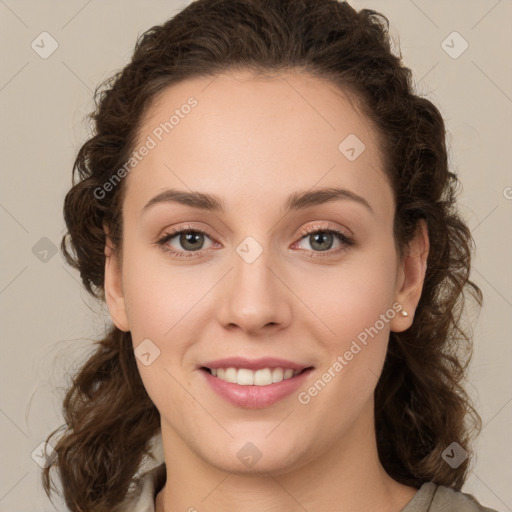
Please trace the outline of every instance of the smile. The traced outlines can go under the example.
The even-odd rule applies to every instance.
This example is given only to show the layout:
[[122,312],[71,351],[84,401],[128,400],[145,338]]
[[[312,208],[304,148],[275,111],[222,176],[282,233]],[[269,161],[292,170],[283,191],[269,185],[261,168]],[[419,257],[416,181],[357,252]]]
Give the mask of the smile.
[[235,406],[253,409],[269,407],[274,404],[297,391],[313,371],[315,367],[304,364],[286,360],[273,358],[262,358],[255,360],[249,360],[245,358],[235,357],[226,359],[218,360],[205,363],[198,368],[212,391],[219,397]]

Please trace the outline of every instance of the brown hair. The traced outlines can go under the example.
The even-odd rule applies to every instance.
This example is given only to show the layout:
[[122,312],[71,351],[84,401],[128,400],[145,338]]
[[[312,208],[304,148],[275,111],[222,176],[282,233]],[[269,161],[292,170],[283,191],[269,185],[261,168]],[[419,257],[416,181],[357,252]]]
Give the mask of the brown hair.
[[[379,456],[383,467],[397,482],[416,487],[430,481],[460,490],[467,476],[470,457],[454,470],[440,455],[455,440],[471,455],[470,440],[475,430],[480,431],[481,421],[462,385],[472,353],[471,336],[460,326],[466,290],[482,306],[482,292],[469,278],[473,240],[467,226],[455,209],[458,179],[448,168],[444,121],[433,103],[413,93],[411,72],[391,50],[388,18],[368,8],[358,12],[345,2],[329,0],[197,0],[162,25],[152,27],[139,37],[131,61],[119,72],[95,89],[94,134],[81,146],[74,164],[74,184],[65,198],[64,215],[68,231],[61,245],[67,262],[79,271],[86,290],[104,301],[105,225],[109,229],[115,249],[121,250],[123,182],[104,195],[94,193],[122,167],[133,150],[142,117],[156,94],[168,86],[193,77],[214,76],[227,70],[247,70],[262,74],[290,70],[302,71],[334,84],[349,95],[372,123],[380,141],[386,172],[393,189],[396,205],[394,220],[395,243],[400,255],[414,234],[420,218],[426,220],[431,245],[423,290],[411,327],[402,333],[391,333],[386,361],[375,392],[375,417]],[[160,426],[160,415],[146,392],[138,372],[130,335],[113,326],[83,367],[76,374],[62,404],[66,431],[54,445],[58,457],[43,473],[43,484],[47,494],[51,493],[50,468],[58,468],[67,507],[74,512],[101,512],[109,510],[125,498],[144,454]]]

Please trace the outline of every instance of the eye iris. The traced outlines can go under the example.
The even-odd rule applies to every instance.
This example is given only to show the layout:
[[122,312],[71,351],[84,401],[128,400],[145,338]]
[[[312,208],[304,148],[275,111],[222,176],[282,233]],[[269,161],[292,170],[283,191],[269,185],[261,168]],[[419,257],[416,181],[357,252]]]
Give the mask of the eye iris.
[[[198,239],[201,243],[198,245],[202,245],[202,237],[205,237],[201,233],[197,233],[185,233],[180,235],[180,243],[183,248],[194,251],[201,248],[193,244],[194,239],[197,243]],[[192,246],[188,245],[192,242]]]
[[[310,236],[310,240],[311,238],[314,242],[311,243],[311,246],[314,248],[317,243],[320,245],[319,251],[329,250],[332,246],[333,238],[333,234],[324,232],[318,232]],[[329,243],[327,243],[328,247],[325,247],[325,241],[326,237]]]

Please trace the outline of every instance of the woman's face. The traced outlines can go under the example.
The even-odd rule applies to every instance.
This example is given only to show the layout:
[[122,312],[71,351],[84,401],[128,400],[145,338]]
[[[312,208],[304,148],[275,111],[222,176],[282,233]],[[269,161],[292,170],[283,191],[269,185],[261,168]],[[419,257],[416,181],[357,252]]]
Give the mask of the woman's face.
[[[190,80],[165,89],[146,115],[136,146],[140,160],[125,178],[126,193],[123,206],[123,250],[120,271],[113,258],[107,259],[106,282],[108,307],[117,326],[131,332],[141,378],[148,393],[161,415],[164,447],[175,455],[192,458],[227,471],[287,471],[327,454],[350,448],[355,439],[367,439],[373,431],[373,394],[384,362],[390,330],[405,330],[412,320],[398,315],[400,300],[408,310],[403,271],[395,250],[393,235],[394,196],[384,173],[375,135],[368,123],[336,88],[305,74],[289,73],[266,79],[236,74]],[[342,191],[319,194],[325,189]]]

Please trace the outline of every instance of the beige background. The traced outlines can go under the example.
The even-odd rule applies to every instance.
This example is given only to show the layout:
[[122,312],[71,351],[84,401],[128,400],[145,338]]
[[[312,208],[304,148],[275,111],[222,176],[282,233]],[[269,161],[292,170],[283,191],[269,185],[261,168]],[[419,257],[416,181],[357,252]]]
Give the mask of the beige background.
[[[103,307],[88,299],[76,275],[51,248],[58,245],[63,234],[62,201],[70,183],[74,154],[87,135],[88,125],[84,118],[92,107],[92,92],[96,84],[127,64],[137,36],[150,27],[162,23],[184,4],[178,1],[150,0],[28,1],[0,0],[0,31],[2,58],[0,81],[1,128],[1,177],[0,218],[2,238],[2,263],[0,271],[0,297],[2,340],[0,407],[0,511],[23,512],[55,510],[42,492],[39,467],[30,456],[50,431],[63,423],[60,411],[65,372],[74,371],[90,349],[89,340],[97,337],[108,318]],[[373,8],[388,16],[407,65],[413,69],[418,91],[431,99],[440,108],[448,128],[451,165],[464,182],[460,204],[478,245],[473,276],[485,294],[485,304],[480,316],[471,315],[475,336],[475,348],[470,375],[472,393],[485,426],[476,446],[478,455],[464,491],[473,493],[481,502],[500,511],[512,511],[512,448],[510,440],[512,429],[512,242],[511,238],[512,202],[512,64],[511,0],[433,0],[352,0],[352,6]],[[30,46],[44,30],[58,42],[58,49],[44,60]],[[451,58],[441,44],[455,30],[470,46],[457,58]],[[452,53],[462,48],[463,40],[454,39]],[[57,499],[57,510],[66,510]]]

